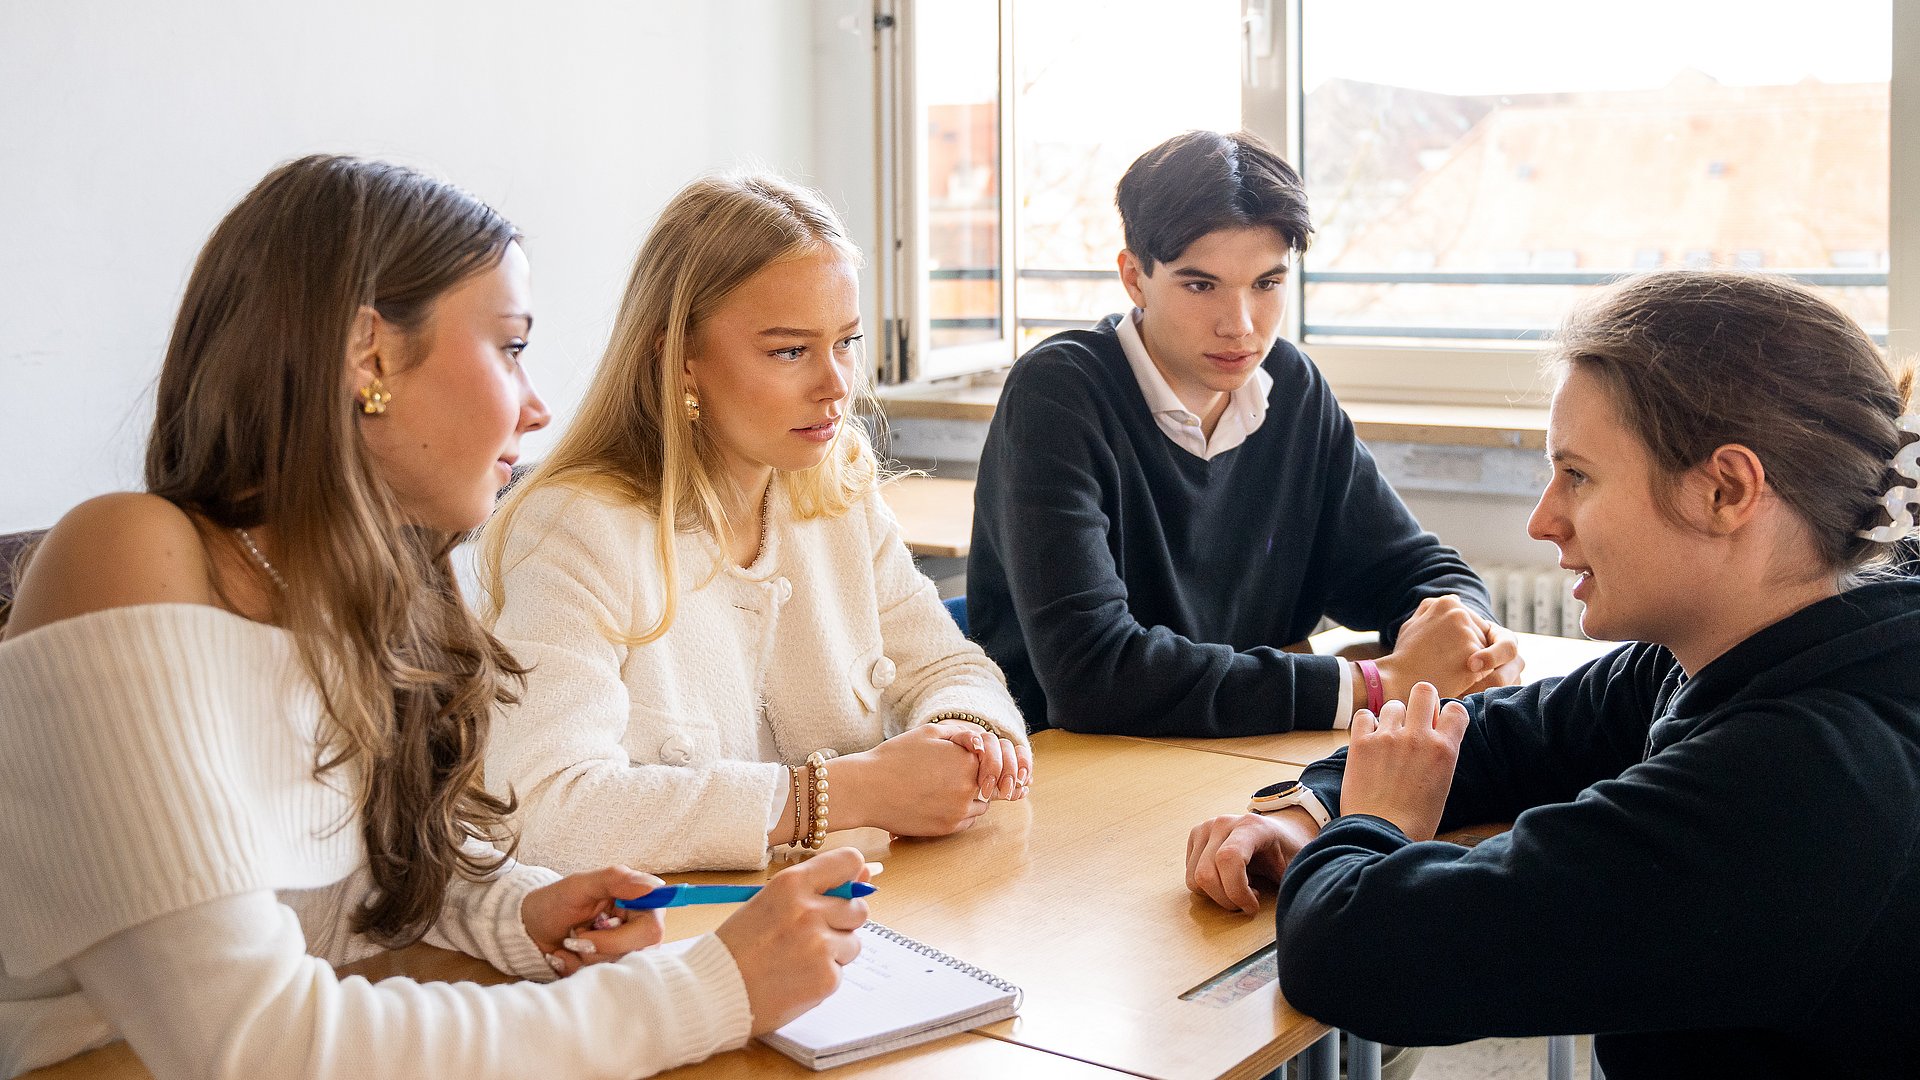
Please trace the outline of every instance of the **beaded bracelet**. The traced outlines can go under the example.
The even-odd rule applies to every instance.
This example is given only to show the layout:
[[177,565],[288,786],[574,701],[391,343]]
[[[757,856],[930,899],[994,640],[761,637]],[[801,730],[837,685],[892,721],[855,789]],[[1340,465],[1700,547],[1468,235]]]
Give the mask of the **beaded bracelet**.
[[999,733],[995,727],[985,719],[973,713],[962,711],[948,711],[930,717],[928,723],[947,721],[970,723],[977,725],[983,729],[990,735],[998,737]]
[[827,756],[821,751],[815,751],[805,760],[808,773],[809,797],[808,814],[810,827],[808,836],[803,840],[803,847],[816,850],[822,847],[828,831],[829,789],[827,770]]

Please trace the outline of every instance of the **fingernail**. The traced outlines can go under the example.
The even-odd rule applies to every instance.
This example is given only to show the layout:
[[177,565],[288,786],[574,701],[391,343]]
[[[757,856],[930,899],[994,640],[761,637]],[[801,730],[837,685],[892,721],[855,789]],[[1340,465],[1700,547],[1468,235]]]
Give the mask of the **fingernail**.
[[1027,786],[1030,782],[1030,769],[1025,767],[1021,767],[1018,773],[1018,781],[1021,786]]
[[983,750],[983,742],[980,736],[975,736],[972,741],[973,749],[977,751]]
[[879,862],[866,862],[865,867],[867,872],[870,877],[879,875],[884,872],[884,864]]
[[624,923],[622,919],[607,913],[601,913],[596,915],[591,925],[591,929],[598,931],[616,928]]
[[566,949],[582,956],[589,956],[597,953],[597,947],[590,941],[583,938],[570,937],[563,940],[562,944]]
[[565,970],[564,963],[558,955],[550,953],[543,954],[549,967],[554,971],[556,975],[565,975]]

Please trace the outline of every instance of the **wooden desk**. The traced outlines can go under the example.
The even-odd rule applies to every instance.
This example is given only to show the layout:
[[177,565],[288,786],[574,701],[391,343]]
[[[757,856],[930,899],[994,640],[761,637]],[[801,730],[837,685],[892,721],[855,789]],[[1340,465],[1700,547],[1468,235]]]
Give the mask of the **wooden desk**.
[[911,552],[921,556],[966,558],[970,550],[975,484],[974,480],[916,476],[907,476],[891,482],[882,489],[883,496],[900,524],[902,536]]
[[[1242,809],[1246,792],[1299,771],[1260,760],[1231,758],[1159,743],[1049,730],[1035,735],[1036,778],[1029,800],[995,804],[973,829],[938,840],[896,840],[883,852],[861,843],[887,866],[869,903],[872,918],[1008,980],[1025,991],[1020,1017],[977,1030],[994,1038],[1150,1078],[1263,1076],[1329,1030],[1285,1004],[1272,981],[1223,1008],[1180,1000],[1180,996],[1273,942],[1271,907],[1252,918],[1228,912],[1183,888],[1186,838],[1194,822]],[[704,932],[726,915],[724,909],[677,909],[668,916],[669,938]],[[712,882],[758,880],[758,874],[693,874],[686,879]]]
[[[971,1032],[833,1069],[833,1077],[910,1077],[931,1080],[974,1080],[996,1076],[1040,1077],[1049,1080],[1126,1080],[1124,1074]],[[749,1080],[766,1077],[813,1077],[821,1075],[754,1041],[743,1049],[657,1075],[672,1080]],[[150,1074],[122,1041],[92,1052],[24,1075],[23,1080],[151,1080]],[[489,983],[507,980],[481,961],[428,946],[417,946],[400,954],[422,967],[440,971],[437,981],[464,980]]]
[[[1222,1007],[1179,998],[1273,941],[1271,907],[1253,918],[1227,912],[1183,887],[1185,840],[1194,821],[1239,809],[1248,790],[1299,770],[1156,743],[1047,731],[1035,736],[1036,780],[1028,800],[995,804],[973,829],[952,838],[885,842],[884,835],[867,829],[840,838],[878,840],[887,866],[869,903],[873,918],[1015,983],[1026,993],[1020,1017],[969,1033],[832,1071],[839,1077],[1100,1077],[1115,1069],[1153,1078],[1260,1077],[1325,1034],[1325,1027],[1287,1006],[1271,981]],[[374,979],[403,975],[426,980],[506,981],[482,961],[418,945],[370,958],[345,970]],[[668,1074],[676,1080],[810,1074],[791,1060],[756,1044]],[[40,1080],[81,1077],[140,1078],[147,1074],[122,1043],[33,1074]],[[726,907],[669,911],[669,939],[708,932],[728,915]],[[757,882],[766,873],[675,874],[675,880]]]
[[1179,998],[1273,941],[1271,909],[1252,917],[1232,914],[1184,890],[1185,839],[1196,820],[1240,809],[1247,791],[1297,771],[1169,746],[1053,731],[1035,735],[1036,783],[1028,801],[996,805],[973,831],[942,841],[896,841],[872,909],[874,918],[1008,979],[1026,991],[1020,1017],[981,1029],[981,1033],[1147,1077],[1257,1077],[1267,1073],[1326,1033],[1326,1028],[1286,1005],[1273,981],[1222,1008]]
[[[1309,730],[1267,735],[1216,739],[1198,738],[1158,738],[1149,741],[1220,754],[1304,766],[1328,756],[1348,742],[1346,730]],[[1521,633],[1517,635],[1522,656],[1526,661],[1523,682],[1564,675],[1585,663],[1621,647],[1621,643],[1593,641]],[[1359,638],[1353,631],[1337,628],[1311,638],[1317,652],[1335,652],[1339,645]]]

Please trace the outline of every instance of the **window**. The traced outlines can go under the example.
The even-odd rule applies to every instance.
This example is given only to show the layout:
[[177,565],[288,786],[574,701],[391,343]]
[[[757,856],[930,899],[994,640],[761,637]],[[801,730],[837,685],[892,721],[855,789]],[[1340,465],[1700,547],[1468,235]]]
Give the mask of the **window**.
[[1174,132],[1199,127],[1230,130],[1241,126],[1241,0],[1108,0],[1095,11],[1074,0],[896,0],[881,4],[902,50],[889,59],[895,88],[889,127],[898,137],[892,200],[901,213],[895,236],[903,251],[888,280],[904,305],[886,313],[894,354],[882,371],[904,380],[937,378],[1006,365],[1031,344],[1064,327],[1078,327],[1129,305],[1114,265],[1122,244],[1113,187],[1135,157]]
[[1831,0],[1814,21],[1787,0],[1754,0],[1735,17],[1712,0],[1627,0],[1602,8],[1511,0],[1191,0],[1112,0],[1094,17],[1072,0],[879,0],[903,15],[899,49],[920,59],[894,77],[928,105],[901,132],[894,202],[921,218],[901,233],[904,293],[921,290],[926,302],[905,320],[895,378],[930,378],[1004,364],[1044,335],[1127,306],[1112,265],[1122,243],[1111,192],[1136,155],[1181,129],[1248,127],[1279,145],[1306,177],[1318,235],[1294,280],[1287,335],[1307,348],[1342,393],[1383,399],[1499,402],[1540,393],[1532,356],[1573,302],[1622,274],[1663,267],[1723,266],[1790,274],[1823,288],[1882,340],[1920,322],[1920,270],[1907,286],[1901,269],[1920,265],[1920,157],[1920,90],[1890,75],[1920,68],[1920,12],[1895,14],[1891,0]]
[[[1298,339],[1345,391],[1358,384],[1382,397],[1528,392],[1533,352],[1575,301],[1621,275],[1664,266],[1735,267],[1789,274],[1820,287],[1882,341],[1890,324],[1889,274],[1869,256],[1890,246],[1893,17],[1891,0],[1834,0],[1812,21],[1799,0],[1752,0],[1738,11],[1704,0],[1624,0],[1601,8],[1516,0],[1295,0],[1299,152],[1320,230],[1303,266]],[[1432,260],[1430,271],[1402,271],[1408,250]]]

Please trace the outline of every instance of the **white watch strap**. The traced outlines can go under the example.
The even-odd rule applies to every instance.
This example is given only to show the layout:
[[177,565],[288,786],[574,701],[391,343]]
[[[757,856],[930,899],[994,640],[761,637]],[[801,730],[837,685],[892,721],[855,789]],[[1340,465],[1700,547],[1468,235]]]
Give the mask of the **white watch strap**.
[[1319,827],[1324,828],[1329,824],[1331,817],[1323,803],[1312,790],[1303,785],[1297,789],[1298,793],[1295,804],[1306,810],[1313,818]]

